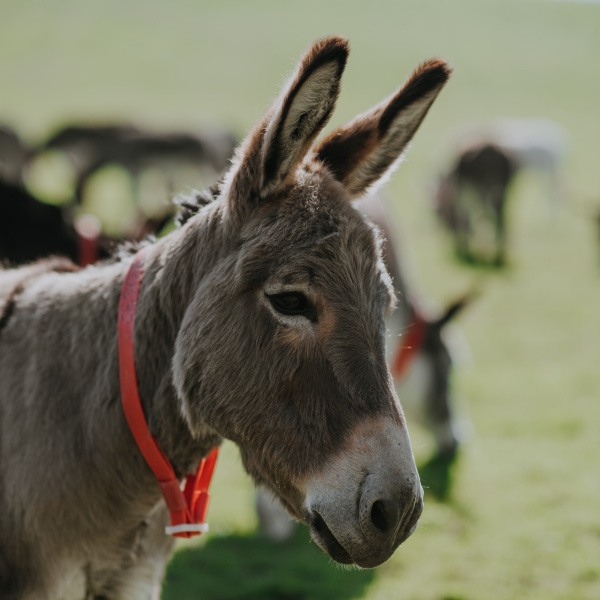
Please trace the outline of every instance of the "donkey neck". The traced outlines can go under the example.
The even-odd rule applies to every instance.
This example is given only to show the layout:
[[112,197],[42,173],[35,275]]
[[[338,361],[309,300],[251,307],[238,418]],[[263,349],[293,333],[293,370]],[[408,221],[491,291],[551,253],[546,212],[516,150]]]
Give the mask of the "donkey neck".
[[199,459],[208,453],[211,447],[220,442],[220,438],[208,425],[203,431],[192,436],[181,409],[181,404],[172,382],[172,362],[175,342],[185,313],[201,281],[219,261],[221,253],[227,250],[226,236],[221,226],[221,205],[214,203],[204,209],[185,226],[155,243],[147,261],[141,288],[135,327],[135,346],[136,368],[141,399],[150,428],[179,474],[191,471]]

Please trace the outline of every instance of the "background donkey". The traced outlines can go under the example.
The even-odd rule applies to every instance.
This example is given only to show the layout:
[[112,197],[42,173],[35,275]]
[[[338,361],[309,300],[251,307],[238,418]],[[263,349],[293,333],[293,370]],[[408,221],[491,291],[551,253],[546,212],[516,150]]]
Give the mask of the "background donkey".
[[[160,161],[167,161],[173,169],[178,160],[188,164],[194,162],[196,168],[206,173],[207,183],[211,183],[221,176],[231,157],[233,150],[233,136],[224,130],[209,129],[203,135],[167,134],[148,134],[134,126],[115,125],[111,126],[70,126],[63,129],[30,153],[30,163],[47,150],[63,151],[83,181],[83,172],[90,174],[105,164],[116,162],[131,170],[132,181],[135,189],[139,170],[150,165],[165,166]],[[66,256],[81,264],[87,264],[81,257],[86,253],[82,238],[82,210],[70,204],[57,206],[41,201],[22,186],[0,178],[0,260],[11,265],[21,264],[52,255]],[[154,214],[148,215],[136,198],[135,217],[123,233],[123,238],[139,240],[151,233],[158,233],[172,218],[173,206],[165,201]],[[106,258],[117,243],[114,237],[98,234],[93,253],[97,258]],[[19,176],[22,168],[26,171],[23,156],[15,150],[14,145],[5,144],[5,156],[7,163],[18,165]],[[0,127],[0,147],[2,142],[3,131]]]
[[[101,224],[94,216],[88,213],[81,214],[74,218],[74,211],[72,206],[57,206],[43,202],[22,187],[0,180],[0,213],[3,217],[0,221],[0,263],[15,266],[54,255],[67,257],[78,264],[86,265],[99,259],[107,258],[118,243],[116,239],[101,234]],[[129,230],[126,237],[133,240],[139,240],[159,230],[171,218],[154,219],[139,213],[136,221]],[[87,237],[91,240],[92,248],[88,250],[83,239]],[[91,253],[93,260],[88,260]]]
[[22,187],[0,180],[0,244],[0,262],[16,265],[53,255],[59,255],[68,257],[75,261],[77,260],[78,247],[75,229],[67,224],[64,208],[44,203],[34,197]]
[[[293,517],[308,523],[313,540],[338,562],[373,567],[386,560],[414,530],[422,509],[422,493],[401,408],[385,360],[385,315],[393,306],[394,296],[377,233],[349,203],[390,171],[449,77],[449,67],[439,59],[423,64],[396,94],[308,150],[333,111],[349,48],[343,38],[329,38],[311,47],[277,101],[242,144],[216,198],[180,228],[151,245],[141,289],[135,332],[136,368],[144,410],[152,433],[182,478],[224,437],[236,442],[249,475],[275,493]],[[148,598],[159,583],[172,543],[162,532],[167,516],[157,483],[130,435],[119,401],[116,330],[120,288],[132,258],[126,257],[71,273],[33,267],[0,273],[0,284],[5,306],[0,333],[0,439],[0,589],[4,598]]]
[[144,132],[134,136],[126,136],[98,151],[94,159],[78,172],[74,195],[79,203],[83,200],[85,188],[91,177],[105,166],[114,165],[124,168],[131,176],[136,200],[139,201],[139,179],[144,170],[152,168],[159,168],[168,180],[170,191],[176,190],[178,186],[174,181],[177,177],[177,170],[185,166],[202,171],[203,181],[212,181],[222,174],[227,167],[237,142],[234,136],[228,131],[213,129],[201,133],[177,132]]
[[135,204],[141,204],[140,179],[143,172],[149,169],[157,169],[164,177],[171,191],[176,190],[181,169],[186,167],[201,175],[203,184],[210,184],[220,176],[228,166],[236,143],[235,137],[228,131],[211,126],[199,132],[163,131],[151,131],[134,125],[122,124],[102,125],[83,124],[64,127],[52,135],[32,152],[28,164],[30,168],[38,158],[49,151],[59,152],[67,158],[74,170],[74,197],[78,203],[82,203],[89,180],[101,169],[108,166],[121,166],[130,176]]
[[486,123],[478,122],[470,123],[456,131],[449,143],[451,154],[476,144],[490,143],[509,155],[519,170],[529,170],[536,173],[543,185],[543,193],[555,211],[565,199],[563,172],[565,159],[568,153],[569,139],[567,131],[557,122],[542,118],[499,118]]
[[[435,195],[436,212],[442,223],[447,226],[454,238],[456,252],[459,258],[467,262],[490,263],[500,267],[505,263],[506,249],[505,211],[509,185],[518,167],[510,154],[498,145],[486,141],[471,144],[460,152],[449,172],[440,176]],[[493,241],[489,243],[490,236]]]
[[457,354],[457,344],[449,343],[448,326],[471,300],[473,295],[469,293],[451,303],[442,311],[437,313],[424,305],[423,294],[419,294],[414,279],[410,277],[409,268],[401,250],[402,246],[381,194],[366,197],[356,207],[375,223],[384,236],[383,256],[398,296],[398,308],[387,318],[388,334],[388,362],[392,365],[400,349],[407,341],[407,334],[412,327],[421,326],[424,331],[422,339],[403,373],[397,373],[392,369],[398,392],[404,404],[411,404],[412,412],[432,434],[435,442],[435,454],[451,458],[457,450],[464,435],[464,424],[456,411],[451,385],[453,365]]
[[16,132],[11,127],[0,123],[0,180],[5,181],[18,186],[22,186],[22,172],[29,153],[29,149]]

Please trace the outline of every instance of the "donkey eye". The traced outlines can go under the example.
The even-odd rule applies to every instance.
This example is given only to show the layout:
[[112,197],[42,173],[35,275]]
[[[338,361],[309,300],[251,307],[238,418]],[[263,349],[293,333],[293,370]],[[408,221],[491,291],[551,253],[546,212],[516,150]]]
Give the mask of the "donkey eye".
[[272,295],[267,294],[267,297],[275,310],[284,315],[302,315],[312,320],[316,320],[316,313],[314,308],[305,295],[300,292],[286,292]]
[[308,305],[308,301],[302,293],[296,292],[291,292],[289,293],[284,293],[267,296],[274,308],[278,311],[284,314],[293,315],[302,314],[302,313]]

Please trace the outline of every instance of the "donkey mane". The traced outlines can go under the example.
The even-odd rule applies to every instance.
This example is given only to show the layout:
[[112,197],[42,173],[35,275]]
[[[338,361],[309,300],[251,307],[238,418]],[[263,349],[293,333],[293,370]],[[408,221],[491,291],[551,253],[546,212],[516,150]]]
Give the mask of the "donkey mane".
[[191,217],[195,216],[203,207],[211,203],[218,198],[222,181],[221,180],[209,188],[201,190],[193,190],[187,194],[180,193],[173,198],[173,202],[178,209],[175,218],[175,222],[178,227],[185,225]]
[[[208,188],[201,190],[194,190],[184,193],[180,193],[172,198],[172,202],[176,209],[174,221],[177,228],[183,227],[190,219],[198,214],[202,208],[218,199],[220,191],[219,185],[220,181]],[[155,234],[151,233],[141,240],[127,240],[115,245],[111,255],[102,262],[105,263],[111,263],[120,262],[129,258],[145,246],[153,243],[157,240]]]

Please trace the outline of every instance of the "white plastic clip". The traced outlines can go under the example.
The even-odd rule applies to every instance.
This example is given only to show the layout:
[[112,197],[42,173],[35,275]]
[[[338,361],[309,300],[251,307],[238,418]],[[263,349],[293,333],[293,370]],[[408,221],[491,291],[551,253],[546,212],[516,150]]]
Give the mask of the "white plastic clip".
[[201,523],[197,524],[183,524],[165,527],[166,534],[171,535],[178,533],[185,532],[196,532],[205,533],[209,531],[209,527],[208,523]]

